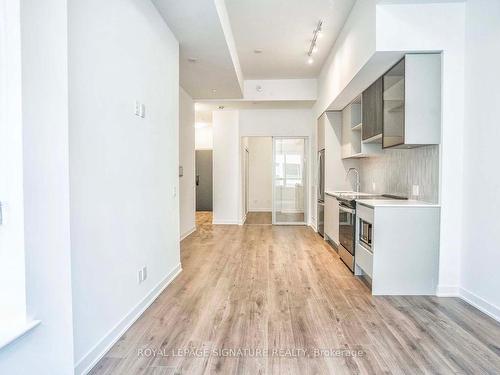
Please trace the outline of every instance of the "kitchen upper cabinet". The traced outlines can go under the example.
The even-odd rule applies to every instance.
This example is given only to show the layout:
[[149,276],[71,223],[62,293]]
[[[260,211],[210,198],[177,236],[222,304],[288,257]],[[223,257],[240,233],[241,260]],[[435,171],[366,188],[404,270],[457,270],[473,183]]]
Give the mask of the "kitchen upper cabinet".
[[386,73],[383,77],[383,130],[382,143],[384,148],[408,148],[440,143],[441,111],[441,54],[407,54],[404,58]]
[[376,81],[362,93],[362,142],[376,142],[380,143],[382,139],[383,123],[383,77],[381,77]]
[[362,142],[362,130],[364,126],[362,122],[362,111],[361,96],[360,96],[342,110],[342,159],[353,158],[361,158],[368,157],[375,154],[381,153],[382,149],[380,144]]
[[345,158],[355,157],[361,153],[361,134],[360,130],[361,120],[361,104],[353,102],[345,107],[342,111],[342,157]]

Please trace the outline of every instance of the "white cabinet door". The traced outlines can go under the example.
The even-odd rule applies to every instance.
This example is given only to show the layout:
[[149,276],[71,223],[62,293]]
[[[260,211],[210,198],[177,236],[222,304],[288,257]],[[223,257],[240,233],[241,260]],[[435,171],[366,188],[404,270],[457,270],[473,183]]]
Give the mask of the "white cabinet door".
[[331,241],[332,240],[337,246],[339,243],[339,208],[337,199],[329,195],[325,195],[325,214],[324,218],[325,226],[325,233]]

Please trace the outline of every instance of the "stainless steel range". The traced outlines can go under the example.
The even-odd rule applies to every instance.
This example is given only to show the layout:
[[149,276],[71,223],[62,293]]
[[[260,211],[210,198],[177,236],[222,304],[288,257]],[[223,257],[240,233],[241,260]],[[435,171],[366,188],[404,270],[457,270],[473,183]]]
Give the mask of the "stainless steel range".
[[[340,244],[339,249],[339,254],[342,260],[353,273],[354,271],[355,242],[356,236],[356,199],[406,199],[408,198],[389,195],[376,195],[361,193],[340,193],[335,197],[339,203],[339,240]],[[371,240],[371,233],[370,235],[370,242]]]

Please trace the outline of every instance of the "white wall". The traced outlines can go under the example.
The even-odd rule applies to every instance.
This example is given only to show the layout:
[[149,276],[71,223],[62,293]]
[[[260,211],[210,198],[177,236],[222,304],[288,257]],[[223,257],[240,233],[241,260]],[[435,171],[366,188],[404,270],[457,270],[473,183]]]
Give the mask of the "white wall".
[[68,131],[67,9],[65,0],[49,0],[42,2],[34,0],[21,1],[23,121],[24,232],[25,236],[27,313],[29,318],[42,320],[42,324],[0,351],[0,374],[28,374],[67,375],[73,372],[73,345],[71,287],[71,259],[69,217]]
[[182,239],[190,233],[195,230],[195,131],[194,124],[195,120],[194,103],[191,97],[181,87],[179,101],[180,105],[179,120],[179,162],[183,169],[183,175],[179,180],[179,199],[180,221],[180,235]]
[[213,149],[213,127],[212,123],[206,123],[203,127],[199,127],[195,129],[195,150],[209,150]]
[[[500,64],[500,51],[498,43],[500,36],[500,3],[496,0],[478,0],[466,2],[466,27],[465,116],[464,171],[463,252],[461,262],[461,294],[470,301],[500,320],[500,274],[497,269],[500,262],[499,244],[500,240],[500,222],[498,215],[500,204],[500,176],[498,172],[498,139],[500,139],[500,129],[498,125],[500,96],[500,76],[496,73]],[[481,203],[477,199],[478,195],[485,198]]]
[[317,100],[317,79],[279,79],[277,80],[244,80],[244,96],[245,100],[275,100],[279,101],[298,100]]
[[272,211],[272,174],[273,154],[272,137],[248,137],[249,163],[249,211]]
[[440,176],[441,227],[440,236],[440,268],[438,294],[443,295],[456,295],[459,283],[460,261],[460,253],[462,246],[462,239],[455,234],[462,233],[462,205],[456,203],[463,201],[463,174],[461,169],[456,167],[463,165],[464,113],[456,108],[464,108],[464,73],[465,3],[390,4],[377,6],[377,51],[442,51],[442,130]]
[[313,117],[311,109],[269,109],[267,110],[240,110],[240,130],[241,136],[310,136],[312,131]]
[[0,194],[2,214],[2,222],[0,226],[0,262],[3,266],[0,275],[0,332],[6,329],[5,324],[14,327],[24,324],[26,316],[26,302],[24,234],[23,169],[23,134],[22,111],[22,82],[20,5],[18,1],[12,1],[0,0],[0,67],[0,177]]
[[239,130],[238,126],[239,122],[239,111],[213,111],[213,224],[239,224],[241,219],[239,208],[241,200],[240,187],[241,183],[240,160],[240,148]]
[[[180,268],[179,239],[179,200],[174,191],[178,191],[179,139],[178,127],[179,107],[178,43],[151,2],[139,0],[71,1],[69,8],[69,83],[71,223],[73,300],[76,372],[80,373],[91,365],[154,298]],[[134,115],[135,99],[146,105],[146,117],[142,119]],[[137,281],[138,269],[148,267],[148,278],[141,285]]]
[[321,70],[318,80],[318,99],[314,106],[316,118],[322,114],[348,84],[375,52],[376,48],[375,30],[376,20],[375,14],[376,4],[376,0],[357,0],[352,9],[346,22]]

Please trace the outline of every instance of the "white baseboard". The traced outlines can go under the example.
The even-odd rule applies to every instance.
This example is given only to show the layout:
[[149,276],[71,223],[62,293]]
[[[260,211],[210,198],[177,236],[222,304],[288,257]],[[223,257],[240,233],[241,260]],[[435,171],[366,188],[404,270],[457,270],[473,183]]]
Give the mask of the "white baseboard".
[[75,364],[75,374],[79,375],[88,373],[119,339],[156,299],[162,292],[182,271],[180,262],[165,278],[161,281],[130,311],[124,316],[118,324],[114,327],[81,359]]
[[500,322],[500,308],[488,302],[482,298],[471,292],[461,287],[459,293],[460,293],[459,297],[463,300],[476,308],[497,321]]
[[193,226],[193,227],[186,231],[182,234],[181,233],[180,240],[181,241],[183,240],[191,234],[195,232],[196,230],[196,226]]
[[316,223],[310,223],[309,226],[316,232],[317,232],[317,228],[315,224]]
[[436,293],[436,296],[441,297],[457,297],[461,299],[497,321],[500,321],[500,308],[488,302],[482,298],[471,292],[461,287],[453,285],[438,285]]
[[244,225],[245,222],[247,217],[245,214],[240,220],[241,221],[237,224],[241,225]]
[[441,297],[459,297],[459,287],[454,285],[438,285],[436,291],[436,296]]

